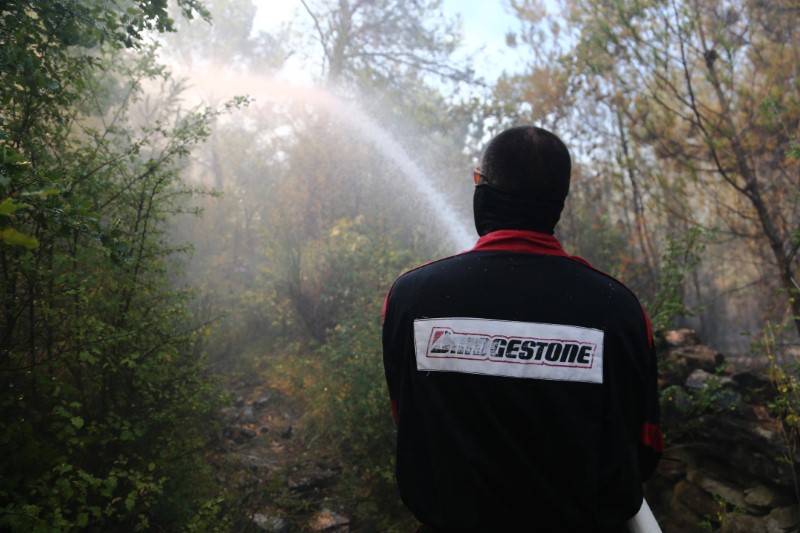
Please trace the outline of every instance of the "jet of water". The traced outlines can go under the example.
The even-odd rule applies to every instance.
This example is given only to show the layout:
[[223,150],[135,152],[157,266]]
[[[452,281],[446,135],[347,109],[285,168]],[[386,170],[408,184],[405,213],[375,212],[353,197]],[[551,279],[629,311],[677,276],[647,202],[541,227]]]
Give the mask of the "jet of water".
[[413,159],[391,134],[353,103],[343,101],[328,94],[326,98],[331,101],[329,108],[340,121],[374,145],[382,155],[391,161],[404,173],[404,177],[412,184],[419,198],[428,203],[428,206],[446,232],[452,244],[462,251],[471,247],[475,241],[475,232],[469,228],[452,208],[449,201],[427,176],[425,171],[416,164]]
[[355,104],[338,97],[326,90],[293,84],[261,76],[232,74],[228,72],[221,74],[208,70],[204,75],[194,72],[186,74],[195,84],[198,90],[207,94],[213,92],[216,98],[228,98],[245,93],[254,98],[256,106],[261,101],[284,102],[301,101],[329,112],[338,120],[366,142],[370,143],[385,157],[393,163],[413,187],[416,194],[434,216],[450,242],[454,253],[470,249],[477,238],[474,229],[459,216],[446,196],[433,183],[426,172],[417,165],[403,147],[388,131]]

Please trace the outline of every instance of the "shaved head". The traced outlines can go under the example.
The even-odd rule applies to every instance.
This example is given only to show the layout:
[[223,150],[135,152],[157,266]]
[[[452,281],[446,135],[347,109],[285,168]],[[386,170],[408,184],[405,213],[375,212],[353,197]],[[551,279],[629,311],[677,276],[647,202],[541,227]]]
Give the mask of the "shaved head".
[[569,191],[571,168],[571,157],[565,144],[554,134],[544,129],[533,126],[520,126],[508,129],[495,136],[487,145],[481,161],[481,172],[485,177],[486,182],[504,189],[529,195],[535,195],[541,199],[563,202]]

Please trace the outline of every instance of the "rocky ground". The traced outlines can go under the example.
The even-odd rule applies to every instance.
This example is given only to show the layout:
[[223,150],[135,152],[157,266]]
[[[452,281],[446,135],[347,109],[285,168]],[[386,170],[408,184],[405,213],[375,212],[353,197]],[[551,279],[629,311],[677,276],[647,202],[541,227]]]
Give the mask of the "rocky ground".
[[668,438],[664,456],[654,477],[646,486],[646,497],[665,533],[785,533],[798,531],[800,512],[798,505],[798,474],[800,470],[800,450],[796,436],[776,415],[772,407],[782,399],[789,400],[790,388],[783,389],[781,397],[766,372],[766,362],[759,362],[744,370],[740,364],[733,364],[711,347],[703,345],[691,329],[668,333],[660,360],[662,423]]
[[347,511],[333,500],[330,493],[338,481],[341,466],[336,458],[324,457],[309,452],[301,415],[305,406],[298,405],[295,396],[280,388],[246,380],[236,382],[233,404],[223,411],[222,444],[214,459],[218,469],[218,481],[226,487],[231,500],[237,501],[233,519],[237,531],[266,531],[276,533],[288,533],[296,531],[347,532],[352,530]]

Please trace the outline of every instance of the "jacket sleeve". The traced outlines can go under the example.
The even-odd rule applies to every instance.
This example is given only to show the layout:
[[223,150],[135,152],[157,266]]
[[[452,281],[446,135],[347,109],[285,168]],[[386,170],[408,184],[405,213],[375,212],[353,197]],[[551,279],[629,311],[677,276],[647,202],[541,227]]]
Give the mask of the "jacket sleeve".
[[385,375],[393,417],[396,425],[398,419],[397,414],[397,400],[399,384],[399,370],[398,366],[399,354],[397,353],[398,347],[398,343],[396,336],[398,327],[396,314],[393,307],[392,289],[391,288],[385,297],[382,314],[382,337],[383,359]]
[[647,329],[648,343],[648,348],[644,363],[643,374],[645,381],[644,416],[641,429],[639,444],[639,465],[642,481],[649,479],[654,473],[663,452],[664,445],[662,431],[660,425],[660,413],[657,366],[656,357],[651,326],[647,313],[643,310]]

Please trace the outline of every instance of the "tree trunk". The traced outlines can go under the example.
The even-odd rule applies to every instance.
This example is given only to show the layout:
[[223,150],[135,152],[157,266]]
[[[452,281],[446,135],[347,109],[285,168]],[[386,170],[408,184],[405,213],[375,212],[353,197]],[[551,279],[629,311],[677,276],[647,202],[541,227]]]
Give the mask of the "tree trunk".
[[[744,181],[745,187],[739,190],[750,202],[757,214],[760,226],[772,252],[779,272],[782,288],[786,293],[786,297],[792,311],[792,320],[800,337],[800,299],[797,294],[798,289],[793,277],[792,263],[793,258],[785,251],[784,239],[775,223],[763,197],[760,183],[752,167],[748,162],[746,156],[746,149],[742,146],[735,123],[729,113],[730,103],[724,93],[713,62],[706,62],[712,84],[721,110],[720,117],[730,133],[729,141],[732,152],[735,156],[737,171]],[[725,171],[715,157],[719,171],[725,175]],[[732,178],[726,181],[732,182]]]

